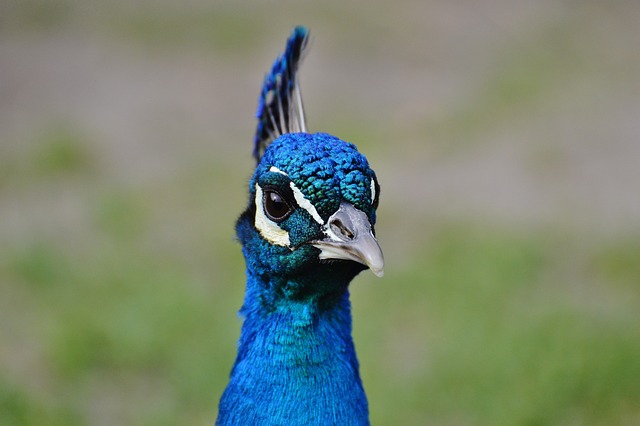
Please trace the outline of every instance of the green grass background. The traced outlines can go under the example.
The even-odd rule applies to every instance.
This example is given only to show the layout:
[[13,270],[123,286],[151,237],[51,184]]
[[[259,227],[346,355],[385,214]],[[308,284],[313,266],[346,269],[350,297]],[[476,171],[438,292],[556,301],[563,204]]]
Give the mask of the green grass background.
[[[261,79],[294,23],[308,23],[315,36],[303,79],[310,123],[357,143],[378,172],[382,186],[378,233],[388,262],[383,280],[364,272],[353,284],[354,335],[374,425],[640,425],[640,213],[632,202],[638,182],[618,171],[636,171],[637,133],[617,112],[637,111],[640,61],[631,40],[639,34],[632,17],[640,11],[634,2],[614,2],[609,5],[544,2],[530,10],[527,2],[448,5],[444,2],[395,2],[391,12],[387,3],[211,2],[114,3],[29,0],[4,4],[0,9],[0,81],[0,138],[0,425],[211,425],[233,361],[241,321],[237,316],[244,292],[244,262],[233,232],[234,220],[246,204],[245,186],[251,171],[252,114]],[[500,171],[515,162],[538,186],[516,181],[505,201],[490,191],[469,207],[459,200],[479,198],[472,184],[455,187],[455,198],[432,194],[436,189],[469,173],[489,156]],[[504,139],[520,154],[501,158]],[[605,188],[590,193],[592,186],[591,171]]]

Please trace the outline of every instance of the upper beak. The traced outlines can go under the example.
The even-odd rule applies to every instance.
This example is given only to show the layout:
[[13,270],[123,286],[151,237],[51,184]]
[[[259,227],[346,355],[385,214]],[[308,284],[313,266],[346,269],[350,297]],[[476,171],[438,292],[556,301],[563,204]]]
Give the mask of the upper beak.
[[321,250],[319,259],[340,259],[356,261],[369,267],[374,274],[379,277],[383,276],[384,270],[384,261],[383,254],[377,240],[373,234],[369,220],[365,213],[357,209],[350,203],[343,201],[338,209],[329,219],[325,227],[326,238],[321,240],[310,243]]

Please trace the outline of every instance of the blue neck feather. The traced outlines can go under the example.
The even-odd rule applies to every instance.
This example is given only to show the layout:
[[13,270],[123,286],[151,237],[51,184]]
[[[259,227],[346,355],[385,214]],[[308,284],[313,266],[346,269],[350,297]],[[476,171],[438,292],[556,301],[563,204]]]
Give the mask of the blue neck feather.
[[[239,343],[238,353],[231,375],[230,382],[221,399],[217,424],[226,425],[260,424],[305,425],[349,424],[358,425],[368,424],[368,405],[359,374],[358,365],[351,333],[351,314],[347,285],[361,269],[353,264],[321,268],[327,273],[305,274],[290,273],[286,278],[271,277],[265,265],[266,256],[255,256],[254,249],[263,248],[264,243],[255,233],[247,216],[242,216],[237,227],[247,262],[247,284],[245,300],[240,313],[245,317]],[[310,292],[306,290],[311,284],[316,291]],[[308,282],[309,275],[314,276],[313,283]]]

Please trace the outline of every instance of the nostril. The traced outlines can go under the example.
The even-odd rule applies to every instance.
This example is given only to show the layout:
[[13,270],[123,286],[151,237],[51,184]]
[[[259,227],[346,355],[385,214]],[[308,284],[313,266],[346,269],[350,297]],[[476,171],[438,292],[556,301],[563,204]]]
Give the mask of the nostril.
[[346,226],[345,226],[341,220],[336,218],[336,219],[331,222],[331,229],[332,229],[334,233],[343,237],[346,239],[351,240],[355,238],[355,236],[351,230]]

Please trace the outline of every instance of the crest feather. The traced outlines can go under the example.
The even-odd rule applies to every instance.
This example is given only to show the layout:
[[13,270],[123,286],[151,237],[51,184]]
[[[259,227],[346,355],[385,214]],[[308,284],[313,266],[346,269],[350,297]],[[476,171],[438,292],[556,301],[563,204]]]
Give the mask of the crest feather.
[[258,163],[267,146],[278,137],[286,133],[303,132],[307,131],[304,111],[297,73],[299,65],[308,42],[309,34],[308,29],[302,26],[296,26],[287,42],[285,52],[275,60],[269,73],[265,75],[256,115],[258,123],[254,141],[253,155]]

